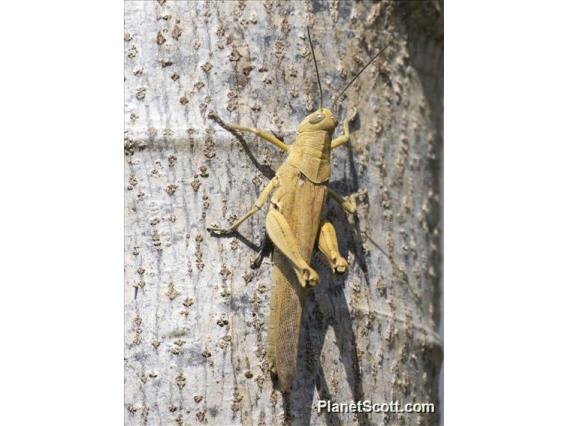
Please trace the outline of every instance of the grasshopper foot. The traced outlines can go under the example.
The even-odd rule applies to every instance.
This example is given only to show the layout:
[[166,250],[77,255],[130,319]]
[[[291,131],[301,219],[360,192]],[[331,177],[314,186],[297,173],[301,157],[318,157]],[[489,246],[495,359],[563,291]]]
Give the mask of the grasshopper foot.
[[309,267],[302,271],[302,276],[303,280],[301,282],[302,286],[306,288],[306,285],[314,286],[318,284],[319,280],[319,276],[317,272],[313,269]]
[[210,233],[211,234],[215,236],[224,236],[231,235],[235,233],[235,230],[232,228],[221,228],[217,225],[216,224],[212,224],[206,228]]
[[341,256],[338,256],[332,260],[332,269],[334,273],[337,273],[342,274],[346,272],[348,268],[348,264],[346,259]]
[[354,195],[351,195],[351,196],[344,198],[342,202],[341,203],[342,208],[346,210],[348,213],[353,214],[356,212],[357,208],[356,200]]

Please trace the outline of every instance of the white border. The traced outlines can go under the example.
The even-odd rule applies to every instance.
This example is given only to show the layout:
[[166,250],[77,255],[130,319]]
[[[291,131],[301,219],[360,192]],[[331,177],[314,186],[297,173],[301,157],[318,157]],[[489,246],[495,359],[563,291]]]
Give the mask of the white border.
[[[123,271],[122,127],[123,11],[121,2],[58,2],[14,2],[3,4],[1,85],[2,151],[0,170],[2,189],[2,233],[0,319],[2,343],[2,375],[0,424],[117,425],[123,423]],[[509,424],[553,424],[561,418],[568,381],[566,339],[567,283],[566,272],[568,143],[564,124],[567,111],[566,4],[559,2],[447,2],[446,6],[445,169],[445,418],[450,425]]]
[[0,297],[1,356],[0,425],[38,424],[71,425],[119,425],[123,423],[123,150],[123,4],[119,2],[44,1],[8,2],[2,5],[0,85],[2,128],[0,163],[1,201],[1,271],[2,293]]
[[445,418],[448,425],[559,424],[566,401],[567,372],[566,317],[568,298],[568,280],[565,272],[568,210],[568,140],[566,126],[568,92],[567,5],[561,2],[450,2],[446,4],[445,48],[445,312]]

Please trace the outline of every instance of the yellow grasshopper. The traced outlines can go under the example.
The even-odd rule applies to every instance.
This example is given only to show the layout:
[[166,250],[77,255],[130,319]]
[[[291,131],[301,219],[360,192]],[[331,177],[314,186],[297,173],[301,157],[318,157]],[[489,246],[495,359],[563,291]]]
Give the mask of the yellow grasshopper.
[[[331,175],[330,152],[347,143],[350,137],[349,123],[355,119],[356,111],[343,123],[343,135],[333,139],[333,133],[338,123],[330,109],[322,108],[323,94],[309,29],[308,37],[316,71],[320,94],[320,108],[303,119],[300,124],[295,142],[289,146],[270,132],[236,124],[226,124],[213,114],[217,121],[224,127],[232,131],[250,132],[288,153],[287,158],[261,193],[251,210],[226,229],[213,225],[207,228],[214,236],[231,235],[247,219],[260,210],[270,198],[270,204],[266,218],[267,235],[276,248],[273,253],[273,287],[271,297],[267,355],[271,373],[277,378],[280,389],[284,392],[289,390],[295,377],[303,304],[308,286],[315,286],[319,279],[318,273],[309,265],[316,245],[327,259],[334,273],[345,273],[348,268],[348,262],[340,253],[334,226],[322,216],[328,196],[337,201],[345,211],[351,214],[357,212],[354,196],[344,198],[328,187]],[[332,109],[347,89],[366,68],[383,52],[386,47],[378,52],[356,75],[335,98],[332,104]]]

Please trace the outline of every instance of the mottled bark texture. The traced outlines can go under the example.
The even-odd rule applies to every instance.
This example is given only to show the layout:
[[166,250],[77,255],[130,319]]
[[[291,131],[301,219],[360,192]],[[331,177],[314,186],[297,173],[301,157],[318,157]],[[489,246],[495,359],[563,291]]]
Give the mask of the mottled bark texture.
[[[440,296],[440,180],[443,42],[441,5],[427,2],[268,1],[189,2],[160,0],[125,2],[125,223],[126,245],[125,270],[125,421],[127,425],[179,425],[204,423],[220,425],[335,424],[437,425],[440,414],[355,414],[317,413],[313,405],[318,399],[423,402],[438,402],[438,374],[441,362],[441,340],[438,331]],[[213,221],[224,227],[249,209],[284,156],[272,146],[248,134],[240,141],[206,116],[212,110],[226,121],[272,130],[291,144],[299,121],[316,106],[319,98],[305,27],[311,26],[327,106],[333,96],[381,46],[393,41],[385,53],[349,91],[337,118],[342,121],[351,105],[360,110],[350,144],[333,152],[332,188],[343,194],[360,191],[358,218],[349,217],[332,201],[328,201],[327,216],[336,225],[341,251],[351,265],[346,276],[333,276],[322,255],[315,255],[312,263],[322,279],[306,300],[297,375],[292,392],[286,397],[273,390],[266,358],[266,337],[272,269],[268,258],[258,271],[249,269],[249,260],[264,234],[264,211],[242,225],[236,238],[213,238],[204,228]]]

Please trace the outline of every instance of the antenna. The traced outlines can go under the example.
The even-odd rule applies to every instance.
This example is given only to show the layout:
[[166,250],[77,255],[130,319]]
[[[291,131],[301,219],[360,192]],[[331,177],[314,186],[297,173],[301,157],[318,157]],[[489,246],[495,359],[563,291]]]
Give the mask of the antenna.
[[334,110],[337,103],[341,98],[346,91],[352,84],[363,72],[368,66],[378,58],[380,54],[390,46],[391,42],[389,42],[386,46],[379,50],[379,52],[364,66],[342,90],[339,95],[336,96],[333,101],[331,109]]
[[316,59],[312,42],[309,27],[307,27],[307,31],[308,37],[309,42],[313,60],[314,62],[319,89],[320,95],[320,103],[319,105],[321,109],[323,102],[323,93],[320,78]]

